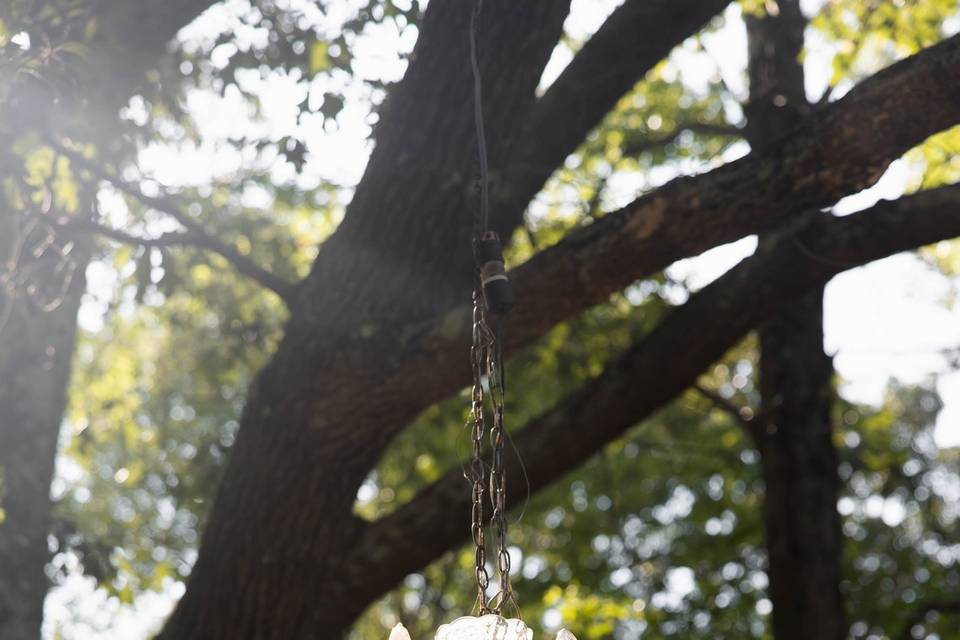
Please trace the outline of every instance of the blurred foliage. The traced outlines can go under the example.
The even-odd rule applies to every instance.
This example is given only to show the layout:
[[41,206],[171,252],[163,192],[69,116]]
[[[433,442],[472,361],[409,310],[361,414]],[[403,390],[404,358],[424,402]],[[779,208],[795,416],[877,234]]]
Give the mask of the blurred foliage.
[[945,21],[956,16],[957,6],[953,0],[828,0],[811,21],[811,25],[835,50],[832,65],[831,87],[842,85],[849,86],[895,61],[936,43],[944,37]]
[[[290,282],[306,275],[318,244],[336,228],[351,190],[311,168],[322,148],[310,134],[335,131],[348,109],[364,111],[373,136],[377,110],[397,74],[363,64],[363,48],[375,37],[397,42],[397,68],[402,69],[423,8],[416,0],[285,1],[233,0],[217,5],[180,34],[173,50],[139,75],[138,93],[112,108],[57,109],[23,118],[23,87],[43,87],[71,104],[94,62],[103,27],[84,2],[14,2],[0,6],[0,160],[5,214],[24,220],[41,215],[86,216],[132,234],[153,238],[176,226],[168,216],[80,171],[40,135],[50,132],[150,192],[172,193],[206,230]],[[80,569],[125,604],[147,591],[160,591],[186,576],[195,557],[198,534],[234,436],[246,386],[275,346],[287,314],[279,299],[236,274],[227,262],[196,248],[132,246],[103,242],[90,269],[92,285],[75,363],[64,452],[56,485],[55,578]],[[691,390],[544,492],[532,497],[512,526],[518,592],[526,620],[549,629],[567,626],[581,638],[769,638],[762,530],[759,457],[738,421]],[[915,609],[958,593],[960,451],[938,451],[931,434],[939,403],[933,381],[916,387],[892,383],[881,408],[839,402],[835,412],[845,491],[840,504],[847,539],[845,583],[855,638],[895,636]],[[512,265],[672,176],[700,172],[728,158],[743,123],[739,102],[700,40],[692,38],[625,96],[538,196],[509,251]],[[604,364],[652,329],[688,290],[660,273],[555,329],[508,364],[510,428],[519,428],[602,371]],[[835,51],[830,85],[842,90],[891,61],[937,41],[956,14],[955,2],[829,0],[814,17],[810,29]],[[370,520],[392,511],[464,458],[467,450],[465,395],[428,408],[395,442],[359,492],[355,511]],[[371,607],[354,629],[354,638],[380,638],[399,619],[421,638],[471,606],[472,554],[464,550],[448,554]],[[232,170],[207,172],[195,184],[160,185],[137,169],[147,152],[185,153],[210,146],[232,158]],[[756,346],[749,338],[703,376],[701,382],[750,412],[759,402],[754,385]],[[957,181],[958,128],[933,137],[906,157],[921,188]],[[248,125],[225,133],[206,133],[189,104],[198,96],[211,100],[234,96],[243,105]],[[264,102],[277,80],[290,80],[292,124],[270,128]],[[960,272],[956,243],[942,243],[930,254],[945,272]],[[923,630],[929,637],[950,638],[957,621],[930,613]],[[749,0],[744,11],[774,11],[776,2]],[[93,185],[100,189],[95,204],[77,195]],[[707,71],[706,79],[687,72],[690,60]],[[582,41],[569,35],[561,46],[576,48]]]

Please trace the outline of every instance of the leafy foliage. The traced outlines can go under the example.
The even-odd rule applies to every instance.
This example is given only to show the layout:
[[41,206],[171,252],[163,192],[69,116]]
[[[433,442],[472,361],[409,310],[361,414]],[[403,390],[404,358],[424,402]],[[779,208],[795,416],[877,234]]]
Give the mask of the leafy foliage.
[[832,63],[833,71],[830,81],[830,86],[847,85],[875,72],[893,61],[914,53],[939,41],[944,35],[945,21],[956,15],[956,4],[948,0],[915,0],[907,2],[896,2],[844,0],[834,0],[826,3],[821,11],[812,19],[812,25],[836,50]]
[[[112,595],[129,604],[148,589],[158,591],[189,574],[202,524],[233,439],[245,389],[278,340],[287,314],[279,300],[238,275],[226,261],[197,248],[103,244],[89,272],[94,283],[88,307],[98,319],[84,327],[77,353],[57,507],[58,577],[63,578],[71,555]],[[59,121],[57,133],[105,164],[113,176],[125,175],[149,149],[186,150],[213,144],[238,159],[238,168],[174,189],[143,178],[140,186],[173,193],[201,227],[289,282],[305,275],[318,244],[335,230],[351,188],[311,173],[311,129],[334,130],[348,108],[367,110],[371,127],[393,76],[367,71],[360,62],[363,43],[388,31],[403,44],[416,34],[421,3],[377,0],[350,3],[253,0],[215,6],[220,22],[182,35],[170,59],[150,70],[141,92],[122,109],[82,111]],[[692,390],[528,503],[512,527],[519,595],[525,617],[551,629],[567,625],[581,638],[769,637],[761,514],[760,456],[737,420]],[[939,402],[933,383],[912,387],[892,383],[882,408],[839,402],[835,413],[845,492],[840,504],[847,544],[845,575],[854,638],[894,636],[918,608],[958,592],[958,451],[938,451],[931,437]],[[551,180],[529,211],[527,227],[514,239],[508,260],[514,265],[637,193],[677,174],[697,172],[718,162],[736,139],[743,114],[717,70],[705,84],[685,77],[683,59],[710,65],[699,43],[691,41],[634,88]],[[511,429],[531,420],[600,372],[604,364],[649,331],[688,290],[661,273],[554,330],[508,365]],[[87,215],[131,233],[154,239],[173,225],[168,215],[99,182],[38,136],[35,124],[24,131],[1,129],[4,202],[17,216],[33,216],[40,205],[68,216]],[[811,26],[836,51],[830,85],[843,88],[890,61],[937,41],[957,6],[945,0],[897,3],[828,1]],[[13,1],[0,12],[0,110],[10,107],[13,82],[46,83],[66,95],[75,82],[68,65],[93,61],[103,25],[74,3],[49,2],[36,14]],[[462,460],[467,449],[463,396],[432,406],[398,438],[359,492],[356,513],[370,520],[389,513]],[[355,638],[384,637],[398,618],[416,635],[427,638],[443,620],[470,611],[471,555],[462,549],[439,560],[372,607],[354,628]],[[264,83],[281,77],[292,81],[294,125],[211,134],[193,120],[190,96],[237,96],[253,124],[265,123]],[[750,413],[758,401],[754,383],[756,345],[748,338],[701,380]],[[959,130],[937,135],[909,156],[924,187],[956,181]],[[950,619],[932,613],[920,621],[928,637],[950,637]],[[96,210],[80,194],[95,186],[100,191]],[[955,274],[957,252],[953,247],[940,258]],[[396,51],[399,69],[410,49]]]

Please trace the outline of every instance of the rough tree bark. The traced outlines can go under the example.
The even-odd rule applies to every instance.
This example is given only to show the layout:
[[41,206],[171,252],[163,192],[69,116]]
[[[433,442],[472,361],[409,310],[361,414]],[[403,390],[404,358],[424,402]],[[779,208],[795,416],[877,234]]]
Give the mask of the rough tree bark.
[[[832,440],[831,418],[833,361],[823,351],[823,286],[814,288],[786,304],[759,328],[761,409],[756,433],[765,483],[764,514],[773,633],[777,640],[842,640],[846,635],[843,600],[840,592],[842,539],[839,517],[836,506],[839,491],[838,460]],[[777,14],[746,18],[749,47],[750,100],[745,111],[748,119],[745,135],[754,149],[765,149],[787,135],[807,116],[810,107],[806,98],[801,57],[806,22],[797,0],[780,0]]]

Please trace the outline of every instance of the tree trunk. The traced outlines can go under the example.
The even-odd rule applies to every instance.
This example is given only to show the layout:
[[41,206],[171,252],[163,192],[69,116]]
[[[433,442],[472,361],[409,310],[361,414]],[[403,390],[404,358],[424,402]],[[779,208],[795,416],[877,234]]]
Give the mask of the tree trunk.
[[837,453],[833,444],[830,417],[832,398],[832,361],[823,351],[821,287],[789,305],[761,328],[761,390],[763,397],[760,449],[766,486],[764,513],[767,540],[769,592],[773,605],[773,629],[776,640],[841,640],[847,636],[843,600],[840,592],[842,541],[840,521],[836,506],[839,488]]
[[[789,303],[760,328],[760,388],[762,397],[759,442],[766,488],[764,507],[770,600],[773,604],[773,632],[777,640],[842,640],[846,635],[842,597],[839,588],[841,576],[841,530],[836,505],[839,487],[837,455],[832,442],[831,418],[833,361],[823,352],[822,286]],[[746,110],[748,118],[747,138],[755,148],[765,149],[791,132],[807,114],[803,71],[799,58],[803,46],[805,22],[797,0],[780,1],[778,14],[747,19],[751,94]]]
[[36,640],[40,635],[44,599],[50,583],[44,569],[49,559],[48,538],[51,523],[50,484],[53,474],[59,432],[67,397],[66,390],[75,340],[77,312],[85,285],[86,250],[80,246],[70,253],[76,267],[61,300],[52,310],[43,309],[43,302],[26,291],[35,284],[57,298],[62,275],[54,275],[53,270],[59,259],[55,252],[30,261],[29,267],[36,275],[28,285],[0,293],[0,493],[0,507],[3,511],[0,528],[0,638],[7,640]]

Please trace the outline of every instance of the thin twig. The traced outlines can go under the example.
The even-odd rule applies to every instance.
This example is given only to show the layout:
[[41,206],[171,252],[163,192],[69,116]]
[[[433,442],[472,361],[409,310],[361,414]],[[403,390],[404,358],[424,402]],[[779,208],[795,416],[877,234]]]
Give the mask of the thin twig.
[[148,248],[156,248],[178,246],[190,246],[204,248],[203,240],[189,232],[165,232],[155,237],[144,237],[88,220],[84,220],[68,217],[59,217],[49,221],[54,228],[70,232],[98,235],[123,244]]
[[960,613],[960,601],[938,601],[934,600],[923,604],[914,611],[903,628],[901,632],[897,637],[901,640],[910,640],[914,637],[911,632],[914,627],[920,624],[923,624],[927,615],[932,612],[949,613]]
[[731,125],[726,125],[695,122],[678,124],[674,129],[660,136],[647,139],[632,145],[627,145],[624,150],[624,155],[633,156],[668,145],[673,142],[686,131],[708,135],[724,137],[742,137],[743,133],[741,129]]
[[139,188],[106,171],[92,161],[54,141],[53,147],[70,158],[73,163],[92,174],[96,178],[107,182],[123,193],[138,200],[150,208],[168,215],[185,228],[186,232],[156,239],[139,238],[111,228],[101,226],[92,230],[118,241],[146,246],[165,246],[165,243],[188,245],[211,251],[226,259],[240,273],[274,292],[289,304],[293,297],[296,286],[269,271],[238,251],[235,247],[224,242],[212,235],[182,210],[176,201],[170,196],[149,196],[141,192]]
[[715,407],[728,414],[732,417],[750,433],[756,435],[758,427],[755,419],[746,414],[747,408],[738,406],[729,399],[724,397],[715,391],[707,388],[699,383],[695,383],[692,387],[697,393],[712,403]]

